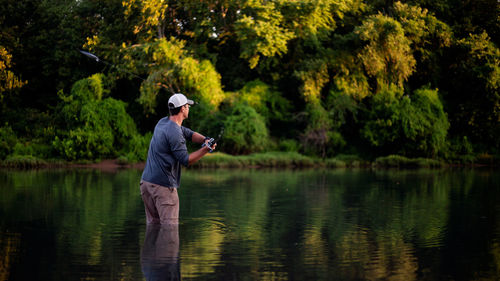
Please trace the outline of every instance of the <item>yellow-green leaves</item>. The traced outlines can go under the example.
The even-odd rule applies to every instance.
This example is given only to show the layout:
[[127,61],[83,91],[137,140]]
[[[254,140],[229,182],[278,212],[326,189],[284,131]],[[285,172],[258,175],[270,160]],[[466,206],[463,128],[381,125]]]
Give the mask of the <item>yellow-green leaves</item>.
[[405,34],[415,45],[420,47],[423,45],[432,43],[433,39],[437,39],[437,45],[442,47],[451,45],[452,35],[450,28],[444,23],[428,12],[428,10],[417,6],[413,6],[399,2],[395,2],[394,5],[394,11],[395,17],[402,26],[405,32]]
[[81,101],[98,101],[102,100],[104,93],[108,93],[110,91],[105,89],[104,84],[104,75],[99,73],[91,76],[89,78],[80,80],[75,83],[72,88],[71,93],[73,97]]
[[335,74],[332,79],[337,91],[345,95],[347,95],[357,100],[361,100],[366,97],[372,94],[370,86],[368,82],[368,78],[363,71],[363,67],[359,61],[359,58],[351,52],[347,51],[336,51],[332,61],[332,65],[335,70]]
[[279,57],[289,52],[289,45],[292,40],[300,40],[306,46],[318,48],[322,48],[321,43],[329,40],[329,37],[336,27],[335,16],[342,18],[344,12],[351,6],[347,3],[330,0],[318,0],[288,1],[280,0],[278,1],[247,1],[242,10],[242,16],[235,22],[234,26],[237,39],[240,43],[240,56],[248,61],[251,68],[255,68],[263,57]]
[[450,27],[443,22],[439,20],[433,15],[429,13],[427,9],[423,9],[417,6],[413,6],[396,2],[394,5],[394,17],[402,26],[406,36],[411,42],[412,51],[419,56],[422,61],[428,61],[445,47],[449,47],[451,45],[453,36]]
[[497,111],[500,117],[500,95],[498,95],[498,91],[500,88],[500,50],[491,40],[486,32],[476,35],[470,34],[469,38],[463,39],[459,41],[459,44],[469,49],[470,62],[475,61],[483,66],[483,71],[478,75],[486,81],[486,85],[489,90],[496,91],[497,95]]
[[395,84],[401,87],[415,69],[416,62],[410,47],[411,41],[406,37],[403,29],[400,23],[394,19],[380,14],[368,18],[362,25],[355,30],[359,36],[366,44],[358,55],[361,60],[368,75],[376,78],[380,88],[381,85]]
[[272,57],[276,55],[281,55],[287,52],[287,44],[289,40],[293,38],[294,34],[283,27],[283,17],[278,9],[276,9],[274,2],[258,3],[255,1],[250,15],[244,15],[236,22],[234,27],[238,40],[241,44],[240,56],[249,61],[250,68],[255,68],[257,65],[261,56],[268,57]]
[[139,37],[150,38],[156,37],[158,38],[162,38],[166,35],[164,33],[166,17],[168,5],[168,1],[164,0],[125,0],[121,2],[125,10],[125,17],[131,17],[134,13],[139,13],[139,19],[137,23],[134,27],[134,34],[143,34]]
[[148,77],[141,85],[139,101],[145,108],[146,112],[155,112],[156,101],[161,88],[166,89],[161,93],[170,95],[176,92],[183,92],[188,96],[201,102],[213,109],[217,108],[224,97],[220,80],[220,75],[210,61],[206,60],[199,60],[190,55],[184,48],[184,42],[172,38],[169,40],[163,39],[156,40],[152,43],[147,43],[137,46],[130,50],[143,59],[139,62],[148,65]]
[[327,40],[332,31],[336,28],[334,17],[340,10],[335,1],[327,0],[312,0],[307,1],[281,1],[281,10],[286,20],[286,25],[290,31],[294,32],[296,37],[304,40],[308,44],[315,46],[319,45],[321,40]]
[[0,45],[0,101],[2,101],[4,96],[5,92],[13,90],[17,88],[21,88],[23,85],[27,84],[27,81],[23,81],[18,77],[11,71],[9,70],[12,65],[11,64],[12,56],[4,47]]
[[312,59],[303,62],[303,70],[297,71],[295,74],[303,83],[301,90],[306,102],[314,104],[320,104],[321,98],[321,90],[325,84],[329,81],[327,63],[325,60],[317,59]]

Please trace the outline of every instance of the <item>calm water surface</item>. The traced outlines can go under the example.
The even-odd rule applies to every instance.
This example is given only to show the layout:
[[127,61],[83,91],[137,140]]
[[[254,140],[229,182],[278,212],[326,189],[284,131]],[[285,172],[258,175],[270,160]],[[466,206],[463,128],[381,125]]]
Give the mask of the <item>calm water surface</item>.
[[153,280],[183,279],[188,280],[500,280],[500,172],[492,170],[403,171],[391,170],[301,170],[297,171],[249,170],[184,170],[182,184],[179,194],[181,202],[179,227],[146,227],[143,208],[138,185],[141,171],[132,169],[115,171],[87,170],[49,170],[27,171],[0,170],[0,280],[143,280],[147,277]]

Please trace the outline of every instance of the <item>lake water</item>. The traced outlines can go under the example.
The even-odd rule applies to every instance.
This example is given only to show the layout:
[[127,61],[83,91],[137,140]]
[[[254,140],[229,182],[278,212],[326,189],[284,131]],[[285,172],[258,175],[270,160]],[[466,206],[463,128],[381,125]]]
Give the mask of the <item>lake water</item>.
[[180,223],[178,227],[147,228],[138,183],[142,171],[133,169],[113,171],[72,169],[23,171],[0,170],[0,280],[143,280],[147,277],[153,280],[352,280],[500,280],[500,172],[493,170],[283,170],[184,170],[180,190]]

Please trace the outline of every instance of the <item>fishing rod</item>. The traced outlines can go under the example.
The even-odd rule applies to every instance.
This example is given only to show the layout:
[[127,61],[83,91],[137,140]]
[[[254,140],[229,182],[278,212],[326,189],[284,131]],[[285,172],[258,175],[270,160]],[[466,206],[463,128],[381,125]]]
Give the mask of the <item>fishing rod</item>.
[[128,71],[120,68],[115,65],[102,60],[97,56],[96,55],[86,51],[80,50],[78,50],[80,53],[93,60],[99,63],[99,62],[109,66],[112,67],[116,68],[117,70],[125,72],[131,75],[144,81],[146,81],[147,80],[143,78],[134,73]]
[[[109,66],[115,68],[119,71],[121,71],[140,79],[143,81],[147,81],[147,80],[134,73],[130,72],[115,65],[100,59],[98,56],[89,52],[81,50],[78,50],[80,53],[93,60],[99,63],[99,62]],[[174,94],[180,90],[175,91],[172,85],[166,85],[162,83],[156,83],[156,85],[166,89],[170,91],[173,95]]]

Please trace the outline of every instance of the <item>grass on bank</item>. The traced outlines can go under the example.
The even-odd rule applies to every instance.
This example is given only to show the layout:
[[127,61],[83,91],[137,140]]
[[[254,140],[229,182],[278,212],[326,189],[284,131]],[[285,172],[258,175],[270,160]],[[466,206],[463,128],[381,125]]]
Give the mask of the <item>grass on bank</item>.
[[317,162],[314,158],[308,157],[295,152],[277,152],[257,153],[248,155],[236,156],[218,152],[211,154],[209,154],[193,165],[193,167],[237,168],[252,167],[311,167],[316,166]]
[[[480,165],[495,166],[498,162],[499,158],[489,155],[479,155],[472,161],[465,163],[453,161],[447,162],[440,160],[421,158],[409,158],[398,155],[391,155],[384,157],[380,157],[372,161],[365,160],[356,155],[339,155],[334,158],[323,159],[304,155],[296,152],[274,152],[258,153],[247,155],[235,156],[219,152],[216,152],[203,158],[192,166],[196,168],[294,168],[305,168],[316,167],[331,168],[354,167],[395,168],[438,168],[450,165]],[[43,160],[30,155],[12,155],[0,162],[0,167],[19,168],[25,169],[46,167],[51,166],[64,166],[68,164],[78,164],[83,165],[96,163],[91,161],[66,162],[62,160]],[[117,158],[119,164],[125,167],[130,164],[135,164],[135,162],[130,162],[123,158]]]
[[437,168],[445,166],[444,162],[438,160],[425,158],[407,158],[403,156],[397,155],[389,155],[389,156],[377,158],[373,163],[373,166],[377,167],[398,168]]
[[10,156],[9,156],[4,160],[0,163],[0,166],[4,167],[13,168],[24,168],[22,169],[39,168],[48,165],[48,162],[30,155],[12,155]]
[[300,168],[315,167],[337,168],[348,167],[385,167],[408,168],[433,168],[445,166],[444,162],[431,159],[420,158],[410,159],[402,156],[394,155],[378,158],[373,162],[362,159],[354,155],[340,155],[335,158],[323,159],[306,156],[295,152],[275,152],[259,153],[242,156],[234,156],[227,154],[218,152],[210,155],[203,158],[198,162],[193,165],[193,167],[212,168],[233,168],[256,167]]

